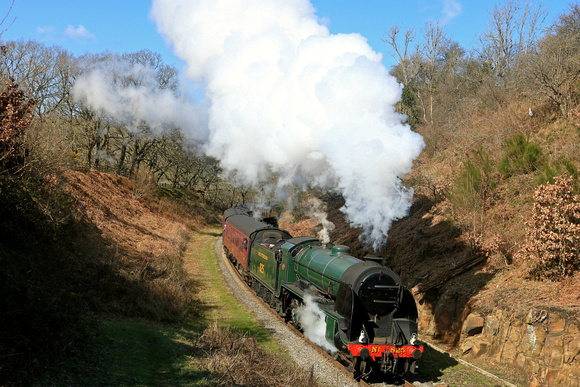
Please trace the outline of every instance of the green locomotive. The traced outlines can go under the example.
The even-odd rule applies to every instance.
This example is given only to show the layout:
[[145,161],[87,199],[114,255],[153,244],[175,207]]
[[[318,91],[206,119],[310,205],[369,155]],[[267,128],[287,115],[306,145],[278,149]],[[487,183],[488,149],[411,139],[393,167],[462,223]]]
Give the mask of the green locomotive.
[[278,228],[276,224],[268,223],[252,218],[249,210],[244,207],[236,207],[225,211],[223,223],[223,243],[226,254],[252,289],[282,316],[298,325],[295,312],[305,301],[308,295],[313,296],[318,307],[325,314],[325,339],[336,348],[335,356],[353,369],[356,378],[365,378],[373,372],[379,372],[400,378],[408,372],[415,373],[417,369],[417,362],[422,356],[424,345],[417,339],[417,308],[411,292],[402,285],[398,275],[378,263],[378,258],[370,256],[362,260],[351,256],[349,247],[341,245],[323,244],[318,239],[309,237],[293,237],[287,232]]

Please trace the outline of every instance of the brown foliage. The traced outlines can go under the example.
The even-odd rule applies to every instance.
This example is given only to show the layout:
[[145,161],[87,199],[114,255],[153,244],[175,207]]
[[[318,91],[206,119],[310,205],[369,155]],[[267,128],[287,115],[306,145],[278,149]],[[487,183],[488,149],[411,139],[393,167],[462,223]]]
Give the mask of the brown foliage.
[[[90,226],[83,237],[84,243],[94,245],[94,249],[103,249],[101,261],[111,267],[122,281],[118,283],[109,284],[105,287],[112,293],[104,292],[97,304],[103,307],[106,312],[147,318],[159,321],[175,321],[186,316],[196,313],[197,301],[195,297],[195,281],[188,279],[182,264],[181,257],[192,228],[198,228],[203,219],[184,211],[182,215],[161,211],[142,198],[135,198],[133,185],[129,179],[92,170],[85,173],[65,169],[63,174],[67,184],[66,190],[73,200],[74,214],[80,222]],[[120,288],[125,284],[139,284],[135,287]],[[113,295],[114,291],[120,292],[123,296]]]
[[203,355],[201,367],[207,368],[216,376],[216,385],[227,386],[297,386],[312,386],[316,385],[311,375],[295,366],[291,365],[284,357],[270,353],[259,347],[256,339],[238,331],[219,327],[216,323],[206,329],[199,339],[196,346]]
[[531,273],[538,278],[547,279],[561,279],[572,275],[580,268],[580,195],[573,195],[573,178],[564,176],[555,178],[555,184],[539,185],[534,194],[534,202],[532,219],[525,224],[528,228],[527,239],[522,248],[515,257],[521,260],[531,260],[535,266]]
[[24,132],[30,124],[32,117],[32,111],[34,104],[34,100],[27,100],[24,93],[18,86],[12,78],[6,83],[6,90],[0,94],[0,167],[9,168],[23,164],[23,152],[19,152],[19,143]]

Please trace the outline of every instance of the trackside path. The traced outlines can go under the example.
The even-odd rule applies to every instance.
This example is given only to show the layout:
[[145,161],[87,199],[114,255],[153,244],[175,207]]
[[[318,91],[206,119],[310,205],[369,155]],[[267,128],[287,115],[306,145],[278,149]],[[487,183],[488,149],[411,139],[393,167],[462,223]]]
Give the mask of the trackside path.
[[189,244],[184,259],[184,267],[192,278],[199,283],[198,297],[202,304],[202,319],[194,323],[198,328],[202,329],[213,323],[223,326],[241,329],[257,336],[259,341],[269,341],[268,331],[262,327],[252,313],[234,297],[222,274],[214,249],[217,243],[221,245],[221,228],[208,228],[196,234]]

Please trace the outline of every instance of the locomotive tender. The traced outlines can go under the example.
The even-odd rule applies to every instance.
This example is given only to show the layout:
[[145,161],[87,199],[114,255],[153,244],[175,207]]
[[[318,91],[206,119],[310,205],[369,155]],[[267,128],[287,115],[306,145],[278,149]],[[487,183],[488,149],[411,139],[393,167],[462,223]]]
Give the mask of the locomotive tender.
[[366,378],[373,372],[380,372],[396,377],[401,377],[408,372],[415,373],[425,346],[417,339],[417,308],[411,292],[403,286],[397,274],[376,262],[381,258],[370,256],[362,260],[351,256],[349,246],[325,244],[313,237],[293,237],[287,232],[278,228],[274,221],[268,223],[252,218],[250,209],[240,206],[225,210],[223,222],[223,242],[225,253],[250,287],[284,318],[299,326],[295,311],[304,301],[307,294],[313,294],[318,306],[325,314],[326,340],[335,346],[337,359],[352,367],[356,378]]

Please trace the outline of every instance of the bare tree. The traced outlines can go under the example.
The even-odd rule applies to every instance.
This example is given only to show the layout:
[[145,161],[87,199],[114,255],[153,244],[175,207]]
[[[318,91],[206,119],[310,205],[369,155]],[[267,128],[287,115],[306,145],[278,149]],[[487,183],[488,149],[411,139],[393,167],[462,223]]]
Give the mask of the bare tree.
[[417,62],[413,60],[413,54],[410,50],[410,46],[415,39],[414,29],[407,29],[405,32],[402,44],[399,41],[400,26],[395,26],[390,27],[389,34],[386,38],[382,38],[382,41],[390,45],[392,50],[388,53],[397,61],[397,67],[400,71],[401,76],[399,80],[405,85],[409,85],[417,72]]
[[[14,4],[14,0],[12,0],[12,1],[8,10],[0,22],[0,26],[4,25],[4,24],[8,18],[12,10]],[[10,24],[1,30],[0,31],[0,40],[5,31],[6,32],[9,28],[10,28],[16,19],[16,17],[15,17]]]
[[444,53],[449,41],[446,37],[443,26],[437,21],[435,22],[426,22],[423,32],[424,43],[422,47],[422,51],[424,56],[424,60],[421,67],[422,78],[425,85],[425,93],[419,93],[419,97],[423,103],[424,109],[424,120],[433,126],[433,115],[434,97],[438,75],[441,71],[440,64],[444,62]]
[[[420,39],[413,50],[410,45],[415,42],[415,33],[409,28],[401,38],[401,30],[397,25],[390,28],[389,35],[382,40],[391,46],[390,54],[398,62],[391,70],[391,74],[404,84],[402,100],[398,107],[399,111],[409,117],[408,122],[412,125],[417,125],[420,121],[432,127],[441,123],[436,121],[436,115],[443,117],[448,110],[449,105],[437,110],[437,105],[444,101],[448,103],[461,100],[457,97],[465,93],[459,90],[462,84],[467,83],[463,80],[468,71],[463,70],[465,50],[446,36],[444,27],[440,22],[427,22],[421,32]],[[455,99],[450,100],[448,95],[443,95],[453,88],[453,95]]]
[[[160,89],[168,89],[177,92],[178,87],[177,69],[174,67],[163,63],[162,56],[158,53],[153,52],[149,50],[142,50],[131,53],[123,54],[120,59],[129,63],[132,65],[140,65],[154,72],[155,76],[156,86]],[[124,77],[123,82],[126,86],[130,85],[137,86],[142,84],[143,78]]]
[[71,54],[59,47],[47,47],[43,44],[33,41],[9,41],[5,47],[5,55],[1,56],[0,71],[5,74],[10,74],[36,102],[36,116],[41,120],[58,109],[67,96],[70,74]]
[[[76,131],[80,142],[87,153],[85,158],[89,167],[94,160],[92,165],[96,167],[115,170],[119,174],[130,175],[135,174],[143,165],[147,165],[150,170],[156,169],[150,165],[156,159],[163,160],[150,154],[159,150],[165,130],[170,131],[170,127],[153,129],[150,125],[136,117],[113,117],[102,111],[94,111],[82,101],[78,101],[71,109],[74,123],[81,129]],[[99,69],[105,69],[107,73],[112,75],[111,80],[113,86],[119,89],[149,90],[152,94],[159,90],[168,90],[177,95],[178,90],[178,82],[177,71],[174,67],[163,64],[161,55],[147,50],[142,50],[137,52],[120,55],[112,54],[85,55],[79,59],[79,75]]]
[[567,116],[578,101],[579,97],[577,87],[580,77],[580,48],[578,44],[580,40],[580,5],[576,4],[570,7],[570,11],[562,16],[551,28],[551,33],[547,34],[539,43],[537,49],[530,58],[525,74],[525,83],[530,93],[541,100],[547,101],[558,108],[563,116]]
[[543,26],[548,14],[543,5],[533,6],[530,2],[526,1],[525,5],[521,6],[519,0],[509,0],[495,5],[490,14],[490,21],[485,31],[479,38],[479,45],[478,52],[482,59],[493,66],[494,74],[499,82],[506,86],[512,72],[522,58],[534,48],[542,32]]

